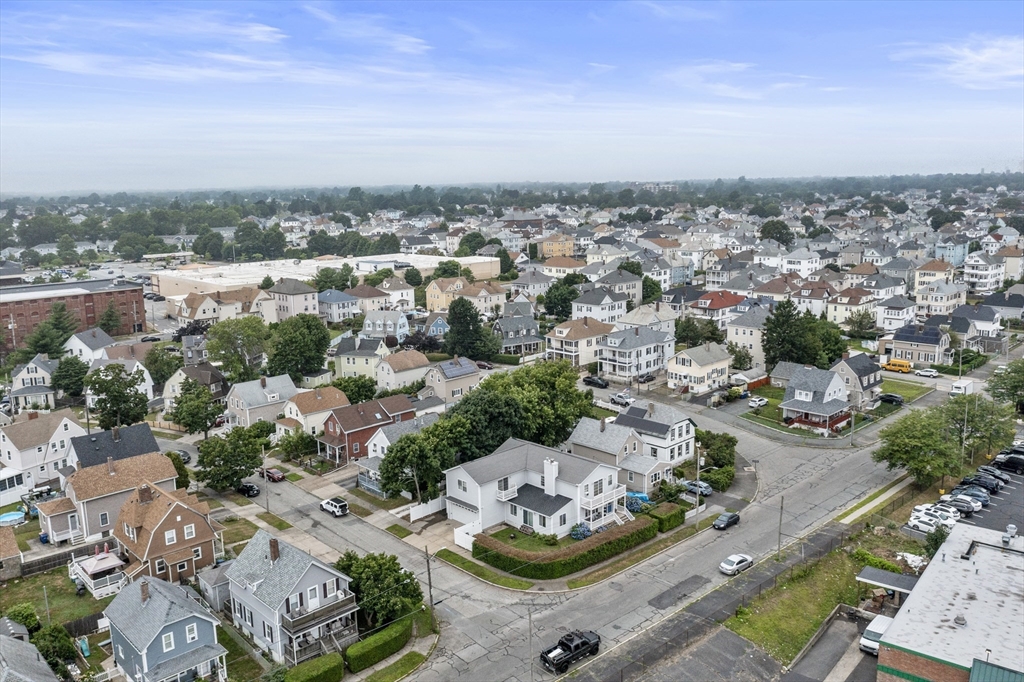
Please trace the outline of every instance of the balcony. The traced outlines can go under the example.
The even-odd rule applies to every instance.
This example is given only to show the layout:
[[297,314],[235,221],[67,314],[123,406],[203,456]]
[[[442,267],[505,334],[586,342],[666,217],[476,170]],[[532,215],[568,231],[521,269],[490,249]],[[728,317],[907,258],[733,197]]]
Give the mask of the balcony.
[[597,495],[590,497],[583,497],[581,500],[581,508],[591,510],[601,508],[610,503],[614,503],[625,496],[626,492],[626,485],[621,485],[612,489]]
[[294,634],[300,631],[305,630],[332,619],[356,612],[356,600],[352,593],[344,597],[312,610],[304,608],[289,614],[282,614],[282,627],[287,631]]
[[358,641],[358,631],[354,623],[346,628],[336,628],[325,634],[319,638],[315,638],[307,634],[295,639],[292,645],[284,647],[284,656],[288,665],[293,666],[315,657],[337,651],[341,651],[346,647]]
[[518,486],[514,484],[510,484],[507,489],[498,489],[496,493],[497,500],[503,502],[511,500],[517,497],[517,490]]

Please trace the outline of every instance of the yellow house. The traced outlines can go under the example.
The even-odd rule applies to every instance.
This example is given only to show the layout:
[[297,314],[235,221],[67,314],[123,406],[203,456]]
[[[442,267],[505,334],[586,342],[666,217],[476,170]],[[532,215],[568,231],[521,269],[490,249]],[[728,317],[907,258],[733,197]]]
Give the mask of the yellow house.
[[874,319],[876,302],[874,295],[866,289],[852,287],[843,290],[825,304],[828,320],[839,325],[845,324],[849,317],[855,313],[864,310],[869,311]]
[[469,287],[469,283],[463,276],[453,278],[443,278],[432,280],[425,290],[427,310],[431,312],[445,310],[449,308],[452,301],[465,289]]
[[914,289],[915,297],[920,296],[930,286],[941,283],[950,284],[953,282],[953,277],[955,269],[951,263],[940,259],[933,259],[916,269]]
[[364,376],[376,381],[375,371],[378,361],[387,356],[390,352],[382,338],[368,338],[349,337],[340,339],[336,345],[329,350],[334,352],[334,372],[335,378]]
[[543,239],[540,244],[542,257],[546,259],[554,257],[571,257],[574,253],[575,245],[575,241],[574,237],[563,234],[553,234]]

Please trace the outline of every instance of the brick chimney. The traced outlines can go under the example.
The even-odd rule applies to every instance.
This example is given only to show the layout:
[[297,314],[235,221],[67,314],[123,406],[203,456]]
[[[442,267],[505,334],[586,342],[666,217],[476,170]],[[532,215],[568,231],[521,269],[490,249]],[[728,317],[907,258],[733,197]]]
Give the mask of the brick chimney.
[[603,432],[605,431],[606,423],[606,418],[602,418],[600,421],[600,431]]
[[265,376],[261,376],[260,380],[260,384],[262,388],[266,388],[266,378]]
[[120,437],[119,426],[114,426],[111,430],[113,441],[114,443],[120,442]]
[[270,560],[273,565],[280,557],[279,544],[278,538],[271,538],[269,542]]
[[842,359],[847,360],[850,358],[850,354],[847,350],[847,352],[843,352],[842,357]]
[[138,498],[140,504],[146,504],[152,501],[153,497],[152,490],[148,484],[142,484],[138,490]]
[[110,475],[114,475],[116,473],[114,465],[114,458],[108,455],[107,460],[108,471]]
[[150,596],[149,591],[149,584],[147,580],[142,580],[140,583],[140,596],[141,602],[144,606],[148,601]]
[[649,417],[653,416],[654,412],[655,406],[654,402],[650,402],[648,403],[647,412],[647,416]]

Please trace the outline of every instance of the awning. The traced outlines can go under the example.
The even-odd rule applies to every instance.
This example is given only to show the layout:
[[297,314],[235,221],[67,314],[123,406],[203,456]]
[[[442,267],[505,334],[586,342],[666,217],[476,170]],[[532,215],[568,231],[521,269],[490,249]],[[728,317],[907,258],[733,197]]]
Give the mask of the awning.
[[912,591],[918,581],[918,577],[899,574],[892,572],[868,566],[864,568],[856,577],[856,581],[898,592],[908,594]]
[[113,554],[108,552],[88,557],[78,562],[80,567],[90,576],[95,575],[102,572],[119,568],[125,565],[123,561]]
[[467,502],[463,501],[451,496],[447,496],[446,501],[448,502],[469,510],[475,513],[479,512],[479,508]]

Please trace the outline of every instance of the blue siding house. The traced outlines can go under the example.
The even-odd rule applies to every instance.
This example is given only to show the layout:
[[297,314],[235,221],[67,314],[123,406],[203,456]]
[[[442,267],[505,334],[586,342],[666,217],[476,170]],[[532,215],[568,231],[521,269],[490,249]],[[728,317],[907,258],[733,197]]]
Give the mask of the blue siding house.
[[126,585],[103,612],[110,623],[111,644],[117,668],[127,679],[139,682],[157,682],[202,679],[227,682],[226,649],[217,642],[216,626],[218,621],[199,601],[199,596],[189,588],[170,584],[157,578],[149,577]]

